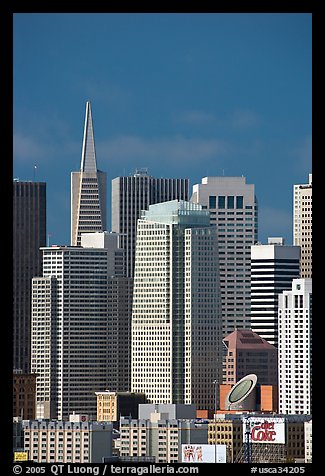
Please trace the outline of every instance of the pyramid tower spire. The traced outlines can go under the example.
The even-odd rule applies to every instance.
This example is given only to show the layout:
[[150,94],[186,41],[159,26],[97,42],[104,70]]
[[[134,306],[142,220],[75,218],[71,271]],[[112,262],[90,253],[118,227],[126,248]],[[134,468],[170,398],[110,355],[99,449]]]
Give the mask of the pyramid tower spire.
[[91,109],[90,101],[86,101],[86,109],[81,164],[80,171],[71,173],[71,244],[78,247],[81,243],[81,233],[98,232],[106,230],[106,173],[97,169]]
[[92,119],[91,106],[90,102],[88,100],[86,103],[86,109],[84,129],[83,144],[82,149],[81,168],[81,172],[85,172],[96,173],[97,169],[95,149],[94,136]]

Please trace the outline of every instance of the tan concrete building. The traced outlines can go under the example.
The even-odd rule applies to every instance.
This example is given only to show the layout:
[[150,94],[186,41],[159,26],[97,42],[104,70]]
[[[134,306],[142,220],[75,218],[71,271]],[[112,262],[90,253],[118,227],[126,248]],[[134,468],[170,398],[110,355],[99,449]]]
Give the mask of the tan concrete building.
[[33,420],[23,421],[24,441],[24,451],[27,451],[29,460],[39,463],[49,463],[53,462],[64,463],[101,463],[103,457],[110,457],[112,454],[112,423],[108,422],[104,423],[84,421],[76,415],[70,415],[70,421],[44,420]]
[[219,176],[203,177],[201,183],[193,185],[191,201],[199,204],[210,211],[210,224],[215,225],[218,237],[218,254],[220,270],[221,305],[224,337],[237,328],[250,328],[251,317],[250,284],[251,260],[250,249],[258,240],[258,207],[254,184],[247,184],[244,176],[231,177]]
[[312,174],[309,174],[309,183],[307,184],[294,185],[294,195],[293,200],[294,204],[293,217],[293,244],[301,247],[301,251],[300,274],[302,278],[312,278]]
[[217,418],[215,421],[209,421],[208,430],[208,444],[214,445],[217,444],[225,444],[227,447],[227,462],[234,462],[237,457],[242,449],[243,443],[243,425],[240,419],[227,420]]
[[[208,444],[226,444],[228,462],[244,462],[244,437],[243,430],[244,426],[243,421],[248,416],[263,420],[270,420],[275,422],[278,419],[284,419],[284,443],[252,443],[251,450],[252,458],[252,462],[260,463],[267,462],[286,462],[290,463],[299,462],[304,462],[305,455],[306,439],[305,432],[306,422],[310,421],[310,415],[264,415],[261,413],[251,413],[241,414],[230,413],[218,414],[216,420],[210,420],[208,426]],[[310,438],[308,434],[307,439],[310,443]],[[312,449],[308,448],[309,454]]]
[[102,392],[96,392],[97,400],[97,421],[105,421],[118,422],[121,416],[136,418],[138,418],[138,405],[148,403],[144,393],[120,392],[111,392],[107,390]]

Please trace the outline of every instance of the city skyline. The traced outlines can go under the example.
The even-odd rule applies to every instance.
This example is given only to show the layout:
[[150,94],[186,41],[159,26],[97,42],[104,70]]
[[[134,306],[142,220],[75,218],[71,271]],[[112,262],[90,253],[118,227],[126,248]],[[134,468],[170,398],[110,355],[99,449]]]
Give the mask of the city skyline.
[[[16,12],[12,15],[13,65],[13,127],[14,279],[14,361],[13,374],[13,447],[8,449],[13,462],[107,463],[111,461],[183,462],[185,446],[191,444],[202,462],[217,462],[217,448],[224,450],[224,463],[308,463],[312,461],[312,41],[316,20],[309,10],[302,12],[195,12],[179,13],[126,12],[68,13]],[[44,255],[40,270],[33,265],[38,254]],[[110,394],[109,408],[98,396]],[[274,429],[273,444],[267,436],[266,428]],[[246,394],[242,382],[254,382]],[[129,397],[122,410],[117,400]],[[263,428],[263,440],[256,435]]]
[[255,185],[259,209],[259,240],[265,243],[268,236],[283,236],[287,244],[292,244],[293,184],[307,182],[311,167],[311,14],[294,13],[264,14],[219,14],[14,14],[14,176],[22,180],[46,181],[48,193],[48,217],[47,228],[52,244],[68,244],[70,240],[70,174],[80,167],[85,103],[91,101],[98,168],[107,173],[107,229],[111,230],[111,182],[115,177],[132,175],[137,168],[147,168],[150,175],[157,177],[189,178],[190,190],[206,176],[246,176],[247,182]]

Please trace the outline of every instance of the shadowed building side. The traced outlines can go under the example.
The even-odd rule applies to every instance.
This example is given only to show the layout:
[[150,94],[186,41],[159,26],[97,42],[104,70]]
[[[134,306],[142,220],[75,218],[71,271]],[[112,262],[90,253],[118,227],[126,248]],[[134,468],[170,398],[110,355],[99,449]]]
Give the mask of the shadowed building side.
[[31,344],[31,289],[33,276],[42,276],[42,254],[39,247],[45,246],[46,240],[46,182],[32,182],[15,179],[13,183],[13,368],[22,370],[22,372],[28,374],[30,370]]

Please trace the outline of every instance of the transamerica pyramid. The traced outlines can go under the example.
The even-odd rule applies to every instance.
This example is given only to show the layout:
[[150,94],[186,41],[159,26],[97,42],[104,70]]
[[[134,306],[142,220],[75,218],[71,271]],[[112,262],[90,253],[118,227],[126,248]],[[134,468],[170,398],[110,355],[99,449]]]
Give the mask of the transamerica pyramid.
[[91,107],[90,102],[86,102],[86,110],[84,130],[83,143],[82,149],[81,168],[81,172],[97,172],[96,158],[95,149],[93,128],[92,119]]
[[106,178],[107,174],[97,169],[94,135],[92,118],[91,105],[87,100],[84,128],[80,172],[71,172],[71,245],[78,246],[81,244],[81,233],[97,232],[106,230]]

